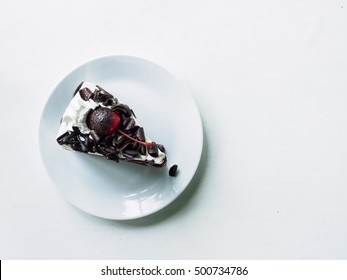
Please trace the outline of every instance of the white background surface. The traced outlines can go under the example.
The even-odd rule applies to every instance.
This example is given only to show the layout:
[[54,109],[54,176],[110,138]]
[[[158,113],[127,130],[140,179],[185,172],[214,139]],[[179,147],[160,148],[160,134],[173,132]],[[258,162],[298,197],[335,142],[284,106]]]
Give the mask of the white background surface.
[[[347,5],[346,0],[315,1],[218,1],[19,1],[2,1],[0,12],[0,74],[2,106],[0,113],[1,123],[0,170],[0,259],[252,259],[347,259],[347,111]],[[205,144],[201,165],[192,183],[179,199],[162,211],[141,220],[122,222],[99,219],[83,213],[68,204],[59,194],[46,173],[39,154],[38,129],[41,111],[52,89],[68,72],[85,61],[108,54],[122,54],[139,56],[162,65],[187,85],[199,107],[204,127]]]

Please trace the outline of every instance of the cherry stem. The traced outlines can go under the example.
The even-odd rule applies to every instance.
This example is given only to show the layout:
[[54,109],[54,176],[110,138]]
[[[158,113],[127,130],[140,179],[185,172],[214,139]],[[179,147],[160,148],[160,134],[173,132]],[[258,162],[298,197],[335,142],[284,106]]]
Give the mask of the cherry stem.
[[116,130],[121,133],[121,134],[134,141],[145,146],[152,146],[153,144],[153,142],[144,142],[136,139],[130,136],[124,132],[118,129]]

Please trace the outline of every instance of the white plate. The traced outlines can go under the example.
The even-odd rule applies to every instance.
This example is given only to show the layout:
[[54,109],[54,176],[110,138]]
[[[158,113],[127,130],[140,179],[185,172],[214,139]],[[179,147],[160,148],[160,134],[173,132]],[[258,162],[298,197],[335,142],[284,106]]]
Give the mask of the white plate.
[[[202,151],[203,137],[201,119],[196,105],[186,88],[179,83],[171,74],[156,64],[140,58],[125,56],[107,56],[88,62],[75,69],[62,80],[53,91],[46,104],[41,117],[39,136],[39,141],[42,158],[48,173],[65,198],[76,207],[95,216],[116,220],[133,219],[148,215],[161,209],[177,198],[189,184],[198,166]],[[146,167],[124,162],[118,163],[106,160],[100,157],[65,150],[57,144],[56,139],[60,120],[66,107],[71,99],[75,89],[81,81],[88,81],[98,84],[129,105],[134,111],[146,134],[155,141],[164,145],[167,151],[168,163],[167,167],[161,168]],[[168,170],[172,164],[178,164],[179,171],[176,177],[169,177]]]

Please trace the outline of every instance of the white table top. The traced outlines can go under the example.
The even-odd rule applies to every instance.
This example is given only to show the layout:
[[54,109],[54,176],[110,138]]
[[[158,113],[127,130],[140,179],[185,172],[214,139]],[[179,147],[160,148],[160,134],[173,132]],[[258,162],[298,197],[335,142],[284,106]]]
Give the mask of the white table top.
[[[0,12],[0,78],[2,89],[0,171],[0,259],[347,259],[347,81],[347,5],[340,1],[220,1],[13,1],[2,2]],[[201,165],[189,187],[176,201],[160,212],[139,220],[118,222],[100,219],[79,211],[61,197],[46,172],[40,156],[38,140],[38,127],[44,104],[55,85],[71,70],[85,61],[109,54],[133,55],[158,63],[176,75],[190,90],[200,110],[204,128],[204,148]]]

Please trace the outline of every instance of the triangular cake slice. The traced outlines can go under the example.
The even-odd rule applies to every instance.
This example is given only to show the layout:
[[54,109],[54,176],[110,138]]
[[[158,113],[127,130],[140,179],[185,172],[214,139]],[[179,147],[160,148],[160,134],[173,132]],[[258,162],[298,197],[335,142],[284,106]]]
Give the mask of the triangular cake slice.
[[65,111],[61,120],[57,141],[62,147],[66,149],[105,157],[107,159],[117,161],[124,161],[157,167],[162,167],[166,165],[167,160],[164,147],[154,142],[145,135],[143,127],[139,124],[133,111],[130,107],[99,86],[88,82],[82,82],[77,88],[71,101]]

